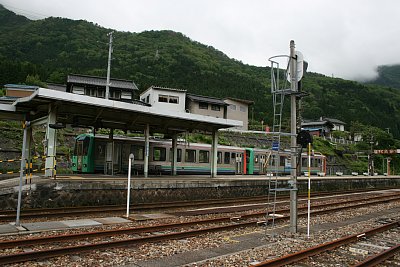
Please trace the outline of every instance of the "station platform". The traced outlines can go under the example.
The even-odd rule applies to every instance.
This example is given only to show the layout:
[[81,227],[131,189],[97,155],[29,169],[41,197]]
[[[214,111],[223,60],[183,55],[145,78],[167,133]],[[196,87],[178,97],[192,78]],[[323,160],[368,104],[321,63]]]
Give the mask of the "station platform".
[[49,221],[41,222],[25,223],[21,222],[20,226],[16,226],[15,223],[4,224],[0,225],[0,235],[15,234],[24,234],[29,233],[46,231],[63,230],[75,228],[92,227],[107,225],[118,224],[123,224],[130,223],[134,221],[152,220],[173,217],[175,216],[167,214],[159,213],[153,214],[131,214],[128,219],[124,217],[107,217],[88,219],[67,220],[59,221]]

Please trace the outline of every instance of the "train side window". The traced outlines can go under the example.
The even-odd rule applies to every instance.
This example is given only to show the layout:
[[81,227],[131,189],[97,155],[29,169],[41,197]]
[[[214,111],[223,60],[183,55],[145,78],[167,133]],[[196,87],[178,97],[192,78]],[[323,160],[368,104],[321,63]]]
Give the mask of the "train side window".
[[209,151],[201,150],[199,152],[199,162],[202,163],[209,163]]
[[257,155],[255,155],[254,162],[257,163],[258,163],[259,159],[259,156]]
[[166,148],[160,147],[154,147],[153,150],[153,160],[156,161],[165,161],[166,159]]
[[[230,164],[230,156],[231,158],[230,152],[225,152],[224,155],[224,164]],[[233,152],[232,154],[234,154]]]
[[222,152],[218,152],[217,155],[217,164],[222,164]]
[[144,160],[144,146],[136,145],[132,145],[131,148],[131,153],[135,154],[134,155],[134,160]]
[[302,167],[307,167],[308,165],[308,159],[306,158],[302,158]]
[[186,149],[185,154],[185,162],[196,162],[196,150]]
[[269,162],[270,160],[270,166],[275,166],[275,159],[272,157],[271,156]]
[[[181,162],[182,160],[182,149],[177,149],[177,162]],[[172,148],[170,148],[169,155],[169,161],[172,162],[172,153],[173,155],[172,151]]]
[[280,156],[280,166],[285,166],[285,161],[286,157],[284,156]]

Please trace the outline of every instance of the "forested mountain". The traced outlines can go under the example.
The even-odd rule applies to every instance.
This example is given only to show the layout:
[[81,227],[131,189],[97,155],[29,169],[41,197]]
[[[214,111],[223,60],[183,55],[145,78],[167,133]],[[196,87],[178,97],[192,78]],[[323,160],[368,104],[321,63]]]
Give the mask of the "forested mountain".
[[[141,91],[152,85],[185,89],[192,93],[220,97],[236,97],[255,101],[254,112],[250,111],[250,116],[259,121],[272,122],[272,99],[270,93],[270,73],[268,67],[257,67],[244,64],[227,56],[213,47],[194,41],[180,33],[169,31],[147,31],[142,33],[114,32],[114,47],[111,76],[117,78],[134,80]],[[83,20],[78,21],[60,18],[51,18],[33,21],[15,14],[0,6],[0,84],[25,82],[27,75],[38,75],[42,81],[58,83],[64,83],[67,74],[72,73],[106,76],[108,49],[108,34],[111,30]],[[302,117],[313,119],[323,116],[340,119],[349,124],[354,121],[390,129],[395,136],[400,137],[400,90],[372,85],[363,85],[356,82],[333,78],[314,73],[307,73],[303,80],[303,89],[310,94],[303,101]],[[285,107],[288,111],[289,104]]]
[[376,79],[368,82],[369,84],[373,84],[386,86],[393,87],[399,89],[400,89],[400,65],[382,65],[377,68],[378,76]]

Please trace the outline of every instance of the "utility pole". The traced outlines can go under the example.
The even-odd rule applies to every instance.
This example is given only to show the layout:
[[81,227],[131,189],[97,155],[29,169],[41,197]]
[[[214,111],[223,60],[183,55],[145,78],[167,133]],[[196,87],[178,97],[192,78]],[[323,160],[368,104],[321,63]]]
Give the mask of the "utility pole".
[[110,74],[111,64],[112,48],[113,36],[113,32],[111,32],[107,34],[109,37],[109,46],[108,61],[107,74],[106,89],[106,93],[105,98],[108,99],[109,99],[110,91],[109,93],[110,79]]
[[290,182],[291,186],[290,195],[290,232],[297,233],[297,167],[297,142],[296,138],[297,130],[296,99],[297,87],[298,82],[297,79],[297,63],[295,49],[295,44],[294,40],[290,40],[290,64],[291,102],[291,175]]

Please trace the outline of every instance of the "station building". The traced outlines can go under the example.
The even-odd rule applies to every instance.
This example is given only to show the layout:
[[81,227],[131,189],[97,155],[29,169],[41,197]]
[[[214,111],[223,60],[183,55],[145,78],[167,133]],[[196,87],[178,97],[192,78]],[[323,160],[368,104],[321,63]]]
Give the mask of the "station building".
[[[173,153],[171,165],[172,174],[176,176],[177,152],[177,143],[178,135],[187,132],[198,131],[212,135],[211,156],[210,165],[211,177],[216,177],[217,171],[217,158],[218,130],[226,128],[240,127],[244,124],[240,121],[220,117],[191,113],[186,111],[186,90],[157,87],[152,87],[144,92],[139,100],[135,98],[137,87],[133,81],[111,79],[108,87],[110,92],[108,100],[105,96],[107,82],[106,78],[81,75],[69,75],[64,91],[59,85],[54,89],[35,87],[24,88],[24,85],[15,90],[17,86],[11,86],[11,92],[26,91],[26,94],[4,103],[0,103],[0,119],[25,121],[24,126],[23,157],[30,155],[29,148],[32,126],[46,124],[45,151],[46,156],[45,169],[45,176],[55,176],[56,136],[57,130],[69,125],[82,128],[107,128],[111,130],[107,146],[108,154],[113,155],[114,143],[112,129],[127,131],[142,132],[145,136],[145,155],[144,174],[146,178],[148,173],[149,141],[150,133],[162,133],[172,137],[172,147]],[[107,165],[114,166],[113,158]],[[218,102],[223,106],[222,102]]]

